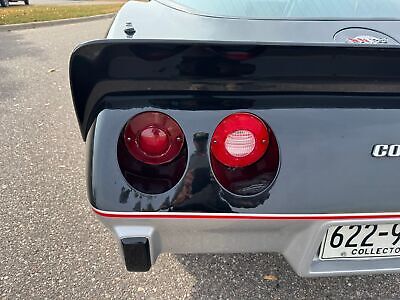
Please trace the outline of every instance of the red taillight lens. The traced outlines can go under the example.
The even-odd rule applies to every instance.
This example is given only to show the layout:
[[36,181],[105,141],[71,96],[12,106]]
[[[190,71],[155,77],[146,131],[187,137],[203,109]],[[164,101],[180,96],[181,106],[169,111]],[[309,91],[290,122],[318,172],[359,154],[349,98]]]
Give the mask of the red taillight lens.
[[167,151],[170,144],[169,138],[167,133],[163,130],[159,128],[155,127],[150,127],[145,129],[139,134],[138,143],[139,148],[145,153],[149,155],[156,156],[161,155]]
[[187,162],[187,147],[183,133],[180,127],[176,121],[167,115],[159,112],[145,112],[136,115],[127,122],[119,137],[117,149],[118,162],[122,173],[126,180],[134,189],[147,194],[160,194],[172,189],[177,184],[184,174]]
[[[248,113],[235,113],[222,120],[217,127],[212,137],[210,149],[210,159],[214,175],[218,183],[228,191],[236,195],[254,196],[268,190],[277,175],[279,167],[279,151],[276,138],[272,130],[267,123],[255,115]],[[242,201],[243,199],[230,198],[230,196],[225,198],[232,206],[239,207],[255,207],[259,202],[254,199],[247,201]]]
[[137,160],[150,165],[159,165],[169,163],[177,157],[181,151],[184,144],[184,135],[177,122],[167,115],[159,112],[146,112],[137,115],[130,120],[127,124],[124,131],[124,142],[130,154]]
[[264,122],[253,114],[247,113],[235,113],[223,119],[217,127],[212,137],[211,152],[219,162],[228,167],[244,167],[256,163],[265,153],[269,144],[269,137],[268,130]]

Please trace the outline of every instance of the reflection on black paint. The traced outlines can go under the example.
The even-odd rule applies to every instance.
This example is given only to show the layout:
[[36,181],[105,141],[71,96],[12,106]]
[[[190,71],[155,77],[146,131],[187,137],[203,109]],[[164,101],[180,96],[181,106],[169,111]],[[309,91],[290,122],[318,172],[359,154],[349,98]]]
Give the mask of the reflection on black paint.
[[176,211],[199,212],[233,212],[231,207],[244,208],[253,208],[263,204],[269,196],[268,190],[254,197],[242,197],[225,192],[216,181],[212,173],[207,151],[209,135],[208,133],[199,132],[193,135],[193,142],[196,150],[190,157],[188,170],[172,202],[172,210]]
[[131,190],[132,189],[126,189],[124,186],[123,188],[122,186],[120,195],[119,200],[119,202],[124,204],[125,202],[126,204],[129,197]]
[[248,109],[253,107],[255,103],[253,99],[240,98],[235,101],[229,100],[224,100],[220,98],[210,95],[204,96],[194,95],[180,99],[177,96],[172,99],[168,99],[152,98],[148,100],[146,99],[150,105],[156,108],[167,109],[174,109],[194,111],[199,110],[225,110],[244,109]]
[[[132,44],[102,41],[83,45],[75,51],[71,60],[71,83],[74,103],[84,139],[98,112],[106,106],[98,106],[103,102],[109,108],[118,109],[124,97],[128,99],[123,109],[145,107],[182,110],[203,111],[242,109],[256,109],[313,107],[399,108],[398,94],[390,98],[382,93],[399,93],[400,63],[399,49],[339,47],[264,46],[258,56],[245,61],[229,60],[220,53],[206,52],[207,47],[192,45],[167,55],[159,61],[145,64],[143,58],[134,55],[131,50]],[[129,186],[124,180],[117,183],[116,190],[110,189],[107,199],[110,203],[97,203],[98,191],[89,186],[92,204],[97,207],[112,210],[113,202],[120,202],[118,209],[141,211],[161,211],[169,209],[184,211],[227,212],[245,212],[241,208],[261,206],[268,197],[268,192],[260,197],[237,197],[222,190],[211,174],[208,158],[201,147],[194,153],[184,152],[189,156],[189,171],[183,175],[188,157],[182,157],[182,174],[178,173],[176,181],[169,178],[171,171],[166,169],[160,181],[154,180],[159,170],[150,170],[129,161],[129,165],[135,172],[121,170],[128,182],[141,183],[139,189],[163,193],[153,197],[137,192],[137,187],[127,196]],[[274,173],[270,172],[266,177],[256,179],[266,185],[272,182]],[[104,95],[116,97],[109,102],[103,99]],[[232,187],[236,189],[249,188],[245,185]],[[174,185],[184,176],[179,188]],[[187,132],[195,132],[196,128],[190,128]],[[143,179],[145,171],[150,174]],[[184,98],[177,100],[176,94]],[[257,91],[258,96],[249,94]],[[273,96],[269,92],[280,93]],[[315,93],[305,95],[306,91]],[[148,97],[150,91],[155,94]],[[263,213],[267,210],[264,204]],[[135,44],[135,49],[141,45]],[[287,93],[293,93],[293,98]]]
[[123,130],[118,141],[117,154],[119,166],[125,178],[134,189],[143,193],[152,195],[157,194],[161,194],[172,189],[182,177],[184,173],[187,159],[187,148],[185,144],[180,153],[172,162],[161,165],[152,165],[146,164],[134,158],[129,152],[123,140]]
[[199,76],[216,77],[214,78],[223,77],[231,77],[238,76],[247,75],[251,74],[255,72],[256,66],[253,64],[242,63],[238,61],[234,61],[218,57],[214,58],[209,58],[187,57],[183,57],[182,60],[177,67],[179,70],[181,75],[188,76]]
[[202,132],[194,133],[193,142],[196,150],[190,157],[188,170],[178,191],[172,202],[173,210],[178,211],[219,212],[231,212],[229,205],[218,197],[216,187],[212,184],[213,180],[207,153],[207,149],[209,134]]
[[186,49],[189,46],[175,45],[159,44],[151,45],[147,44],[145,45],[139,45],[131,46],[130,49],[136,56],[144,60],[151,61],[163,60],[172,56],[176,55]]
[[133,93],[156,91],[189,92],[197,91],[210,92],[230,92],[234,91],[247,92],[343,92],[376,93],[399,92],[400,58],[398,48],[353,47],[274,45],[265,45],[254,47],[250,45],[228,45],[220,43],[194,44],[190,42],[175,42],[163,43],[119,41],[104,40],[87,43],[77,48],[71,56],[71,86],[74,103],[82,134],[84,140],[95,117],[94,111],[97,105],[105,95],[124,91]]

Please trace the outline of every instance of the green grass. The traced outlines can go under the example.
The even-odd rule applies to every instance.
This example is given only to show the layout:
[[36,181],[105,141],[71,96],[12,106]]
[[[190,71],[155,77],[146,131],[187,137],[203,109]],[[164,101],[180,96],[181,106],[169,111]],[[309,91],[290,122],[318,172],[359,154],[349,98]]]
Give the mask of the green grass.
[[5,8],[0,8],[0,25],[44,21],[90,16],[117,12],[123,4],[119,3],[117,4],[84,5],[75,5],[37,6],[16,6]]

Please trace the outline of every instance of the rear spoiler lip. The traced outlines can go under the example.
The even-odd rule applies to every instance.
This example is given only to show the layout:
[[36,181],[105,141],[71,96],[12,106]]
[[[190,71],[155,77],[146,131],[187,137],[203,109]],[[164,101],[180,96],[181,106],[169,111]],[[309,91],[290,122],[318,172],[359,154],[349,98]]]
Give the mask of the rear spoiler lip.
[[[260,46],[283,49],[314,50],[318,49],[322,51],[350,51],[376,53],[383,51],[395,51],[400,53],[400,45],[391,44],[383,45],[353,45],[338,43],[275,43],[236,41],[181,40],[133,39],[135,40],[104,39],[88,41],[77,46],[71,55],[69,72],[72,97],[82,136],[85,141],[90,125],[89,117],[97,102],[108,94],[118,92],[168,93],[179,92],[195,93],[204,92],[220,93],[225,92],[229,94],[241,92],[288,93],[371,93],[400,93],[400,77],[396,77],[395,80],[387,78],[383,81],[373,81],[357,80],[357,78],[347,78],[340,80],[335,77],[318,77],[312,84],[298,80],[291,82],[278,77],[268,80],[267,88],[265,82],[243,78],[196,78],[192,80],[165,80],[158,78],[132,78],[128,80],[104,78],[93,83],[86,95],[82,94],[82,83],[89,84],[92,76],[87,77],[78,84],[75,80],[80,70],[76,70],[77,66],[76,60],[83,57],[92,63],[91,67],[96,66],[96,61],[106,49],[117,48],[139,45],[149,46],[159,44],[188,46],[186,47],[199,46],[211,47],[218,46]],[[227,82],[241,88],[233,91],[225,87]],[[106,62],[116,57],[111,55]]]
[[116,44],[168,44],[191,45],[207,45],[211,46],[216,45],[239,46],[273,46],[308,47],[322,47],[345,48],[375,48],[379,49],[386,48],[400,48],[400,44],[389,43],[387,44],[351,44],[335,42],[327,43],[318,43],[306,42],[302,43],[288,42],[272,42],[245,40],[222,40],[218,41],[212,40],[198,40],[164,39],[119,39],[108,38],[104,39],[98,39],[90,40],[79,44],[73,49],[72,57],[76,51],[81,48],[88,45],[105,44],[115,45]]

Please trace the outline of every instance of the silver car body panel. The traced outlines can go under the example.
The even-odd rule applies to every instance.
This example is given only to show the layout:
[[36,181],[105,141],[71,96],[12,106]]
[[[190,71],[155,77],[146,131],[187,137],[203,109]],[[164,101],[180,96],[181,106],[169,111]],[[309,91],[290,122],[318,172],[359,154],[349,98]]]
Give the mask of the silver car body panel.
[[[127,213],[111,213],[93,209],[100,221],[110,229],[118,240],[128,237],[147,237],[150,242],[150,252],[153,265],[160,253],[237,253],[274,252],[282,254],[299,276],[309,277],[396,272],[400,272],[400,262],[399,258],[363,259],[350,259],[330,261],[320,260],[318,256],[319,248],[328,227],[336,225],[396,223],[400,222],[400,213],[394,218],[394,214],[354,214],[323,216],[325,215],[305,215],[301,216],[287,215],[264,215],[264,219],[245,219],[246,215],[241,215],[242,219],[224,219],[230,214],[197,214],[202,219],[196,219],[196,214],[173,214],[167,213],[149,214],[145,219],[146,213],[135,214]],[[346,220],[341,220],[344,216]]]

